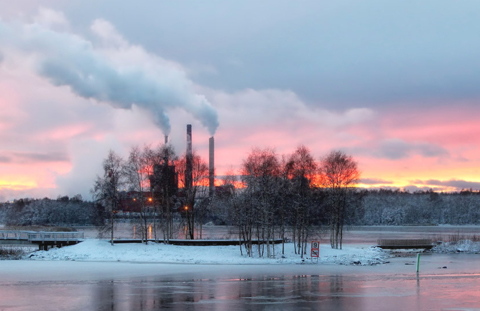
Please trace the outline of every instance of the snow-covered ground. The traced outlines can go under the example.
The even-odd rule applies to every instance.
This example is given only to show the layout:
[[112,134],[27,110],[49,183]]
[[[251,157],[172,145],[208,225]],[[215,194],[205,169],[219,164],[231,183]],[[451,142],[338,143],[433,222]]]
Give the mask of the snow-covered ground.
[[[285,254],[281,255],[281,245],[275,246],[276,258],[263,258],[242,256],[238,246],[180,246],[151,243],[147,245],[143,244],[117,244],[113,246],[106,240],[88,239],[76,245],[60,248],[54,248],[47,251],[35,251],[24,258],[34,260],[108,261],[135,262],[214,264],[301,264],[316,263],[316,259],[310,260],[310,248],[304,260],[294,253],[293,243],[286,243],[285,248]],[[321,245],[319,263],[324,264],[357,265],[373,265],[385,263],[392,256],[388,253],[380,249],[364,245],[344,246],[342,250],[334,250],[328,245]]]
[[480,242],[476,242],[469,240],[461,240],[457,242],[447,242],[437,245],[433,248],[433,252],[438,253],[461,253],[476,254],[480,253]]
[[[258,251],[254,245],[254,257],[249,257],[241,254],[238,246],[180,246],[150,243],[148,245],[135,243],[131,244],[116,244],[112,246],[107,240],[88,239],[76,245],[60,248],[54,248],[47,251],[35,251],[25,256],[24,259],[30,260],[85,261],[106,261],[129,262],[162,263],[216,264],[236,264],[240,265],[251,264],[304,264],[317,263],[317,258],[311,260],[309,248],[303,260],[294,251],[293,243],[285,243],[285,254],[281,254],[281,245],[275,245],[275,256],[271,258],[258,258]],[[323,264],[354,265],[361,265],[365,266],[381,264],[389,262],[391,258],[396,256],[393,251],[384,250],[366,245],[344,245],[342,250],[334,250],[327,244],[322,244],[320,248],[320,256],[318,263]],[[442,243],[434,247],[431,252],[436,253],[459,253],[476,254],[480,253],[480,242],[473,242],[469,240]],[[421,250],[403,250],[404,253],[415,253]]]

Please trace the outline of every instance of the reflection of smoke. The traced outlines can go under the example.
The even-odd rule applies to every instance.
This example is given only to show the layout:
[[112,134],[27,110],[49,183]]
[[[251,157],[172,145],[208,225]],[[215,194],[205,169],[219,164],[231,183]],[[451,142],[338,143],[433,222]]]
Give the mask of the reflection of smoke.
[[218,126],[217,114],[206,98],[193,92],[191,82],[179,66],[148,53],[140,47],[131,45],[120,36],[110,24],[104,21],[96,21],[92,28],[107,48],[96,48],[92,42],[73,34],[55,31],[36,24],[14,28],[0,22],[0,45],[8,44],[29,52],[36,57],[36,65],[39,73],[56,85],[69,86],[73,92],[80,96],[108,103],[115,108],[130,109],[134,104],[150,112],[155,122],[165,134],[169,134],[170,130],[169,119],[166,112],[170,109],[181,108],[190,113],[204,125],[212,135]]

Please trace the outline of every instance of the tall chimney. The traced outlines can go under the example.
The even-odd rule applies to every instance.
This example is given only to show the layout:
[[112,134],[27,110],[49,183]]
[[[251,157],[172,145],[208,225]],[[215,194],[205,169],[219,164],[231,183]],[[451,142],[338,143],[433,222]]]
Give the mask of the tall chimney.
[[213,136],[209,138],[209,193],[210,197],[213,196],[215,188],[214,181],[214,138]]
[[192,142],[192,128],[191,124],[187,124],[187,140],[186,161],[185,182],[185,186],[188,190],[192,188],[193,180],[193,163]]
[[[164,160],[165,165],[168,166],[169,158],[168,150],[165,148]],[[166,135],[164,136],[165,140],[164,142],[165,146],[166,148],[166,146],[168,143],[168,135]]]

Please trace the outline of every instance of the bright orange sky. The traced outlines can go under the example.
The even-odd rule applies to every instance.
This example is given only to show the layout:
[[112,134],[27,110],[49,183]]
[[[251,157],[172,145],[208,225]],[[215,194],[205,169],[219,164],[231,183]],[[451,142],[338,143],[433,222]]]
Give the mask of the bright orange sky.
[[[480,3],[461,4],[442,1],[435,12],[420,2],[417,8],[401,3],[366,1],[345,7],[335,2],[307,1],[302,7],[266,1],[260,5],[249,1],[219,4],[220,8],[208,3],[197,6],[198,14],[192,15],[184,4],[150,1],[142,8],[124,0],[111,5],[106,1],[92,7],[79,0],[66,2],[51,1],[47,8],[28,1],[0,3],[0,201],[24,197],[38,197],[81,194],[88,200],[95,175],[101,175],[101,163],[110,148],[125,157],[132,146],[157,145],[163,142],[165,131],[179,155],[185,151],[186,124],[193,124],[193,148],[207,160],[208,138],[215,132],[217,176],[238,169],[253,147],[275,149],[279,156],[291,154],[299,145],[306,145],[317,160],[337,148],[354,157],[362,173],[361,187],[384,187],[414,190],[458,191],[465,188],[480,189],[479,115],[480,47],[477,30],[480,20],[468,13],[480,9]],[[178,20],[188,16],[190,26],[172,27]],[[249,12],[250,23],[245,23],[239,12]],[[463,20],[445,28],[445,20]]]

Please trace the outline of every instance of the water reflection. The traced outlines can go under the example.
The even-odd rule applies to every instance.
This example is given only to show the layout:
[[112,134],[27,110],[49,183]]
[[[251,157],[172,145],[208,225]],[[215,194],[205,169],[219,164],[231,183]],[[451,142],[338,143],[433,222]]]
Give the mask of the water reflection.
[[121,282],[112,280],[99,283],[92,293],[93,310],[157,310],[166,308],[177,310],[298,310],[303,308],[307,310],[347,310],[344,305],[343,284],[343,275],[327,276],[321,276],[299,275],[301,276],[225,279],[221,280],[209,279],[193,279],[185,280],[174,278],[156,278],[144,280],[132,280],[128,282]]
[[182,276],[164,276],[124,279],[113,279],[100,281],[24,282],[0,284],[0,310],[118,310],[160,310],[164,309],[179,310],[348,310],[431,310],[476,308],[480,297],[480,293],[475,289],[479,286],[478,275],[407,275],[348,275],[343,274],[321,275],[263,275],[257,273],[249,277],[242,276],[233,278],[196,278],[200,274],[191,272]]

